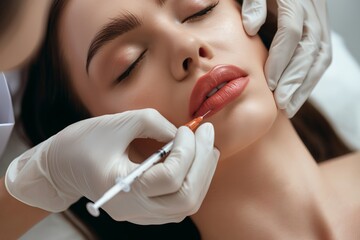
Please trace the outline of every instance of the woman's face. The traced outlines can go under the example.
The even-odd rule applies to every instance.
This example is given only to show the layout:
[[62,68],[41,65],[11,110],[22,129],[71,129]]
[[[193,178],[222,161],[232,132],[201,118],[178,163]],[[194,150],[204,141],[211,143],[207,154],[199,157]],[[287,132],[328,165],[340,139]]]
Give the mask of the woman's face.
[[[178,127],[192,119],[192,114],[200,114],[209,109],[214,109],[207,120],[214,124],[216,136],[215,144],[220,150],[223,156],[227,156],[241,149],[262,136],[271,126],[277,114],[276,106],[271,92],[267,86],[263,70],[267,52],[259,37],[248,37],[243,28],[240,13],[240,6],[233,0],[115,0],[109,1],[87,0],[71,0],[66,6],[60,22],[60,45],[70,72],[73,87],[82,102],[94,116],[134,109],[155,108],[170,121]],[[225,91],[212,97],[210,103],[200,104],[205,100],[214,79],[203,76],[216,66],[217,77],[221,83],[226,80]],[[235,70],[231,67],[221,67],[217,65],[231,65],[240,68]],[[226,75],[232,75],[227,79],[223,79]]]

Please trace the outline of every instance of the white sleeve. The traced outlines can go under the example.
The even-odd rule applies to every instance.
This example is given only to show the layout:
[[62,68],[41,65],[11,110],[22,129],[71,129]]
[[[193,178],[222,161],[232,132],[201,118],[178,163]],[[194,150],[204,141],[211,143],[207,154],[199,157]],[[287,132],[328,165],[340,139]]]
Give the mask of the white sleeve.
[[0,158],[5,148],[15,122],[14,120],[14,116],[12,103],[10,94],[4,74],[0,72]]

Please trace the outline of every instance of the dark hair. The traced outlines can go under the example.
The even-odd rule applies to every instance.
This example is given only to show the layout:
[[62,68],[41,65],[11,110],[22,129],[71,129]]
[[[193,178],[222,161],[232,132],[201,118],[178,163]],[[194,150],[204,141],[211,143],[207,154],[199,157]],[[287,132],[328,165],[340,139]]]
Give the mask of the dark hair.
[[[74,122],[92,117],[73,92],[69,79],[68,69],[61,53],[58,35],[58,22],[62,11],[68,0],[54,0],[50,14],[45,38],[41,48],[24,73],[27,80],[27,85],[23,96],[21,116],[24,130],[33,145],[38,144]],[[174,239],[173,233],[176,232],[178,239],[201,239],[198,231],[189,218],[178,224],[171,224],[148,226],[141,226],[125,222],[115,222],[104,212],[97,218],[90,217],[85,208],[85,200],[84,198],[71,207],[71,211],[92,230],[92,233],[101,238],[112,239],[117,233],[121,233],[122,239],[142,239],[146,237],[152,239]],[[314,157],[319,162],[350,152],[350,150],[336,134],[329,123],[314,106],[307,101],[291,121],[299,135]],[[269,13],[265,25],[261,28],[259,33],[266,47],[270,47],[271,41],[276,31],[276,17]]]
[[67,126],[80,120],[91,117],[87,110],[81,103],[73,92],[69,79],[68,69],[63,58],[58,36],[58,23],[61,13],[68,0],[57,0],[53,3],[49,18],[45,37],[41,48],[38,53],[28,66],[23,73],[26,82],[26,86],[22,102],[21,115],[22,123],[26,134],[32,144],[35,145],[55,134]]

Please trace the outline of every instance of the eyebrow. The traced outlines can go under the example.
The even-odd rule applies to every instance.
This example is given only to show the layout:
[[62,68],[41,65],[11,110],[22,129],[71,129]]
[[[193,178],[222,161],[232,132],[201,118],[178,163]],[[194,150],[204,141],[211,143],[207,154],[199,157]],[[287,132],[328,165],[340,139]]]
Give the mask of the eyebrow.
[[111,19],[111,21],[104,25],[102,29],[98,32],[92,41],[89,48],[87,56],[86,66],[86,70],[88,73],[89,66],[93,58],[99,50],[102,47],[108,42],[123,34],[141,26],[143,22],[139,18],[131,13],[127,12],[126,14]]
[[161,7],[165,5],[167,1],[168,0],[157,0],[157,4]]
[[[107,43],[112,40],[124,34],[141,26],[142,22],[140,18],[130,12],[126,12],[126,13],[120,16],[113,18],[106,24],[102,28],[95,36],[91,42],[90,46],[88,50],[86,64],[86,71],[88,74],[90,62],[96,54],[100,49],[102,47]],[[166,4],[167,0],[155,0],[158,6],[162,7]]]

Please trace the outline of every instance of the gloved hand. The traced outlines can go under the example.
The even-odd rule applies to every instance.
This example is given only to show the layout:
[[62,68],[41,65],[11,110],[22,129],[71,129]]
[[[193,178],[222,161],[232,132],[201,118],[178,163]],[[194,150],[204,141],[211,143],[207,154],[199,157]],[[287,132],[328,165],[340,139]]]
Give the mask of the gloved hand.
[[113,115],[107,115],[85,120],[71,125],[49,139],[26,152],[13,161],[7,170],[5,180],[7,190],[13,196],[26,204],[44,209],[53,212],[63,211],[83,195],[94,202],[107,190],[113,186],[117,177],[124,177],[138,165],[128,159],[128,145],[136,138],[153,138],[162,142],[168,142],[175,137],[173,149],[165,161],[153,166],[134,182],[130,192],[119,194],[102,207],[114,220],[125,220],[140,224],[157,224],[180,221],[198,210],[207,191],[217,164],[219,153],[214,147],[214,135],[213,126],[209,123],[201,125],[194,134],[188,127],[180,127],[176,134],[176,128],[156,111],[151,109],[129,111]]
[[[332,55],[330,33],[328,24],[326,0],[277,0],[277,7],[269,7],[270,11],[278,16],[278,29],[270,48],[269,52],[269,56],[265,66],[265,72],[270,90],[275,90],[274,94],[277,104],[280,109],[284,109],[289,117],[293,117],[298,110],[306,100],[326,69],[330,64]],[[243,24],[246,31],[249,35],[255,35],[265,21],[267,13],[267,5],[266,0],[244,0],[242,7]],[[268,0],[268,6],[275,6],[275,0]]]

